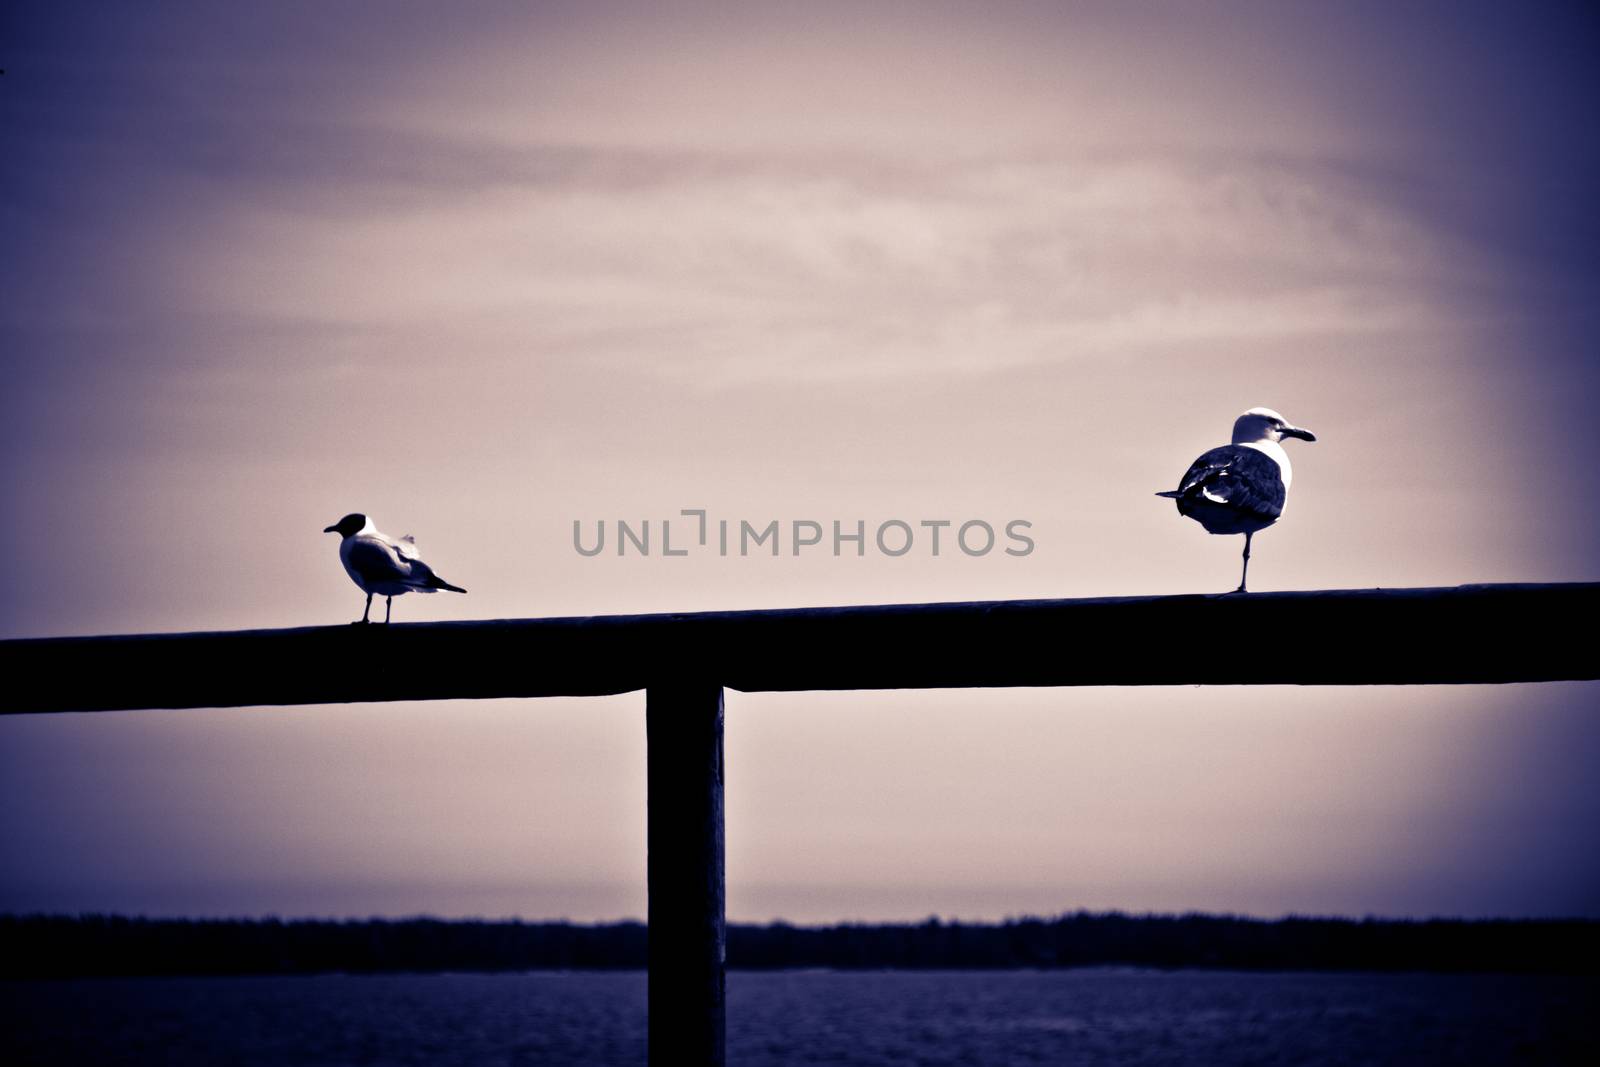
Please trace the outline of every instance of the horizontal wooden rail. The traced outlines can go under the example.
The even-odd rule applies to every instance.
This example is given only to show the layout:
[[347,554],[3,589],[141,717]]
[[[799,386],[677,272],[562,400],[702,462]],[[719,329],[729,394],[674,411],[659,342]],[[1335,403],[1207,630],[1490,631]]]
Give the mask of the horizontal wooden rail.
[[0,643],[0,675],[8,679],[5,712],[29,712],[617,694],[677,680],[710,682],[743,691],[1093,685],[1498,683],[1600,678],[1600,647],[1589,632],[1600,615],[1600,582],[927,604],[355,626],[203,633],[8,640]]

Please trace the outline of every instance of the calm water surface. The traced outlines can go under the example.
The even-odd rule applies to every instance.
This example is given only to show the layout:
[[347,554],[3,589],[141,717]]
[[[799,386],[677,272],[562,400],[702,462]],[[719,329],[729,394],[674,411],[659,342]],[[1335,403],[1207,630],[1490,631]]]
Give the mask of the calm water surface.
[[[1470,975],[1275,974],[1090,969],[1046,972],[735,972],[728,977],[729,1062],[762,1067],[790,1064],[1303,1064],[1600,1064],[1600,986],[1592,979]],[[527,973],[90,980],[0,983],[0,1061],[10,1064],[357,1065],[643,1064],[646,987],[643,973]]]

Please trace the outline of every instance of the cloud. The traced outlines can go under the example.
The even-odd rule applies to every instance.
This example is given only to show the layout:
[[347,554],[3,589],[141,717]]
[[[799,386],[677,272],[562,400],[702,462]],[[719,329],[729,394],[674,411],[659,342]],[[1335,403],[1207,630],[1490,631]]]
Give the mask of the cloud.
[[869,155],[782,156],[536,147],[472,153],[448,139],[418,145],[423,156],[455,159],[466,186],[421,163],[395,171],[369,156],[340,181],[336,212],[319,178],[284,184],[276,174],[234,183],[223,204],[188,223],[190,240],[158,257],[146,279],[170,301],[236,318],[315,322],[381,337],[386,360],[415,367],[433,358],[408,339],[437,336],[448,321],[454,360],[574,357],[706,381],[877,376],[905,371],[972,373],[1045,359],[1114,357],[1192,338],[1268,337],[1442,328],[1477,313],[1458,294],[1492,278],[1495,264],[1345,173],[1313,162],[1168,160],[1100,155],[1069,159],[884,161]]

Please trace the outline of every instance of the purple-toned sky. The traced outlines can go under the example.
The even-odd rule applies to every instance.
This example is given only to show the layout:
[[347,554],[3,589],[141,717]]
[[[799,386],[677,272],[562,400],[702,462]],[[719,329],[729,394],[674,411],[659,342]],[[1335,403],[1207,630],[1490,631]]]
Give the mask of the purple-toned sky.
[[[1253,590],[1600,579],[1600,272],[1598,16],[1577,4],[1087,4],[9,4],[0,15],[0,487],[5,493],[3,637],[343,623],[363,606],[322,527],[363,510],[472,593],[397,600],[397,621],[913,601],[1220,591],[1236,583],[1239,539],[1209,537],[1156,497],[1249,406],[1271,405],[1321,439],[1289,443],[1297,475],[1285,521],[1255,540]],[[733,919],[985,917],[1076,908],[1599,917],[1600,684],[1348,689],[1255,688],[728,695],[728,911]],[[15,717],[0,719],[0,910],[612,918],[644,914],[643,696],[613,698]],[[886,520],[1030,521],[1031,554],[879,553],[870,531]],[[686,541],[685,508],[786,529],[782,556],[660,555],[661,520]],[[651,556],[578,555],[572,530],[623,519],[655,528]],[[792,521],[867,523],[867,552],[789,549]],[[1228,639],[1290,643],[1290,629]]]

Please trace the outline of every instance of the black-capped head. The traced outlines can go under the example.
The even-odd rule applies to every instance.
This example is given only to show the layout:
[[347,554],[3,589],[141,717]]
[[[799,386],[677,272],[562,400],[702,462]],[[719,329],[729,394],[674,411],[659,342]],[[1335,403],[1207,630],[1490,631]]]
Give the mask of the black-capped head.
[[367,519],[365,515],[358,513],[346,514],[337,524],[325,528],[323,532],[337,532],[343,537],[348,537],[358,532],[367,525]]

